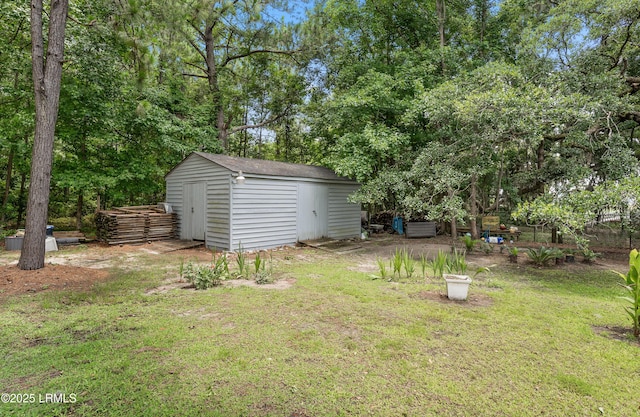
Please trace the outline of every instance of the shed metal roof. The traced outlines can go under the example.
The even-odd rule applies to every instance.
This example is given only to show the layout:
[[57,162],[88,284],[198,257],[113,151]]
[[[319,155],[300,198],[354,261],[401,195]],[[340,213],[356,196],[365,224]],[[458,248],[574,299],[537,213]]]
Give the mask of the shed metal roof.
[[308,178],[335,181],[356,182],[348,178],[339,176],[330,169],[324,167],[267,160],[262,160],[249,158],[235,157],[225,155],[200,152],[193,153],[225,168],[231,171],[237,172],[241,170],[245,174],[264,175],[268,176],[291,177]]

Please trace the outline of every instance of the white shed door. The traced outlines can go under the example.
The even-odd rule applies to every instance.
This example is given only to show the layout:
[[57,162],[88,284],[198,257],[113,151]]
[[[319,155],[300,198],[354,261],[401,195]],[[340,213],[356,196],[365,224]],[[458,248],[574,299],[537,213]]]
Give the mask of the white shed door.
[[328,236],[328,188],[325,184],[305,183],[298,183],[297,219],[298,241],[317,239]]
[[184,215],[184,226],[188,232],[184,237],[188,239],[205,241],[205,230],[206,218],[205,213],[206,191],[206,182],[200,182],[198,183],[193,183],[185,184],[184,195],[185,212]]

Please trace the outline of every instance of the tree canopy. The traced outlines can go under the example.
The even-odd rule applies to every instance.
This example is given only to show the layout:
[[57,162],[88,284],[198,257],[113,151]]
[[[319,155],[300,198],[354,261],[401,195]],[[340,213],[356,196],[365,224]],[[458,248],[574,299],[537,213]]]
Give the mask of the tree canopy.
[[[374,210],[393,210],[405,216],[442,220],[472,220],[483,213],[514,212],[522,221],[567,224],[548,210],[552,207],[579,219],[594,217],[600,209],[621,204],[598,190],[620,187],[633,191],[631,180],[639,174],[640,72],[640,0],[563,0],[552,2],[474,0],[382,1],[329,0],[312,4],[282,0],[199,0],[191,3],[156,0],[69,0],[59,112],[53,152],[49,216],[73,216],[81,228],[83,216],[101,207],[162,201],[164,173],[194,150],[325,165],[362,183],[362,189],[351,198]],[[28,1],[0,1],[0,182],[3,191],[0,222],[5,227],[24,224],[27,191],[34,175],[30,172],[35,123],[35,102],[31,79],[31,44]],[[567,198],[584,194],[588,206]],[[49,10],[44,10],[44,28],[49,24]],[[579,230],[581,220],[569,229]]]

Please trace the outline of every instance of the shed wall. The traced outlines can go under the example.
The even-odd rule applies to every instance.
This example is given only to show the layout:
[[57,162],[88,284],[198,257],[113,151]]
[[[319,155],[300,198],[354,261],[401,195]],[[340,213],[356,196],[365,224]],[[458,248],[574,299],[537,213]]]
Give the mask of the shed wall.
[[248,250],[263,249],[295,244],[297,239],[296,228],[296,209],[297,185],[295,181],[288,181],[253,178],[248,178],[245,184],[233,187],[232,212],[232,249],[236,250],[241,243],[243,248]]
[[229,250],[229,194],[230,172],[193,153],[177,167],[166,177],[166,201],[172,205],[173,211],[177,213],[180,239],[190,239],[189,232],[185,224],[185,215],[184,210],[185,204],[183,191],[186,184],[200,182],[206,183],[206,246]]
[[335,239],[343,239],[356,237],[360,237],[361,227],[361,205],[348,202],[348,196],[358,190],[359,186],[350,184],[329,184],[329,190],[328,213],[328,236]]

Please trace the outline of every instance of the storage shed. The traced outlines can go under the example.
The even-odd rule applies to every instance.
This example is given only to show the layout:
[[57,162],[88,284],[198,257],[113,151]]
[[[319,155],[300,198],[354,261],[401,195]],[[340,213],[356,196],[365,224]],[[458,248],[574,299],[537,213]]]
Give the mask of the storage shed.
[[348,196],[359,188],[359,183],[337,175],[329,169],[322,167],[193,152],[166,175],[166,199],[178,217],[179,237],[186,240],[203,240],[207,247],[235,251],[240,245],[247,250],[271,248],[324,237],[339,239],[360,237],[360,205],[348,202]]

